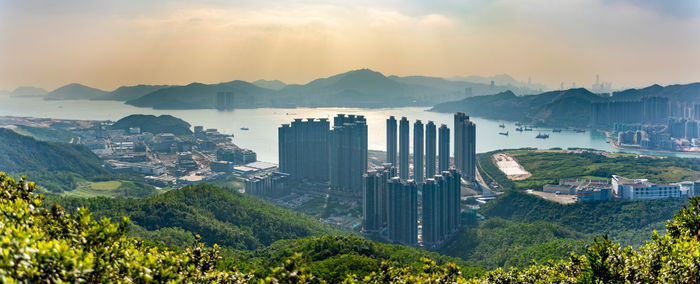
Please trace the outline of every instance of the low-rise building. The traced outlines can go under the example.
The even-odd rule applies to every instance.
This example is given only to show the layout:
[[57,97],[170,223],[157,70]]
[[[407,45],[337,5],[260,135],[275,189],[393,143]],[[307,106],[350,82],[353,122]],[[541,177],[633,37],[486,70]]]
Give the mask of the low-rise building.
[[629,179],[615,175],[612,175],[612,187],[613,193],[618,199],[627,200],[644,200],[668,198],[681,196],[680,184],[657,184],[651,183],[646,179]]
[[602,201],[612,200],[611,187],[607,179],[602,180],[580,179],[561,179],[557,185],[547,184],[543,186],[543,191],[558,194],[567,194],[576,196],[577,201],[581,202]]
[[287,187],[287,182],[289,174],[278,172],[271,172],[249,178],[246,182],[245,193],[251,194],[263,197],[280,197],[289,194],[289,187]]

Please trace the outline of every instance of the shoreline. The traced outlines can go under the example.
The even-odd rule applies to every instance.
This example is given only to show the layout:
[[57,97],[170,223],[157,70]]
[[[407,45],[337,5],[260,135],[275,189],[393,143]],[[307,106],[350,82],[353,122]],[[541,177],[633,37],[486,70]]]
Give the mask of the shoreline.
[[[687,154],[699,156],[697,157],[700,158],[700,152],[696,151],[675,151],[651,149],[631,147],[625,147],[617,145],[613,140],[610,140],[609,143],[612,148],[619,150],[637,151],[642,152],[646,152],[655,153],[677,154]],[[660,155],[656,155],[654,156],[658,156]]]

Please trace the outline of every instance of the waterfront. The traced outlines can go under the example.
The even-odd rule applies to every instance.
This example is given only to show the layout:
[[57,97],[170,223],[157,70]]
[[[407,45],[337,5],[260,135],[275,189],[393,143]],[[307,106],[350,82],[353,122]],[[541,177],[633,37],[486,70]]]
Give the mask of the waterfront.
[[[386,118],[393,114],[398,119],[405,115],[412,123],[418,118],[425,123],[431,120],[438,125],[445,124],[452,129],[453,114],[428,112],[425,108],[401,108],[379,109],[344,108],[306,108],[284,109],[263,108],[257,109],[239,109],[231,111],[203,110],[156,110],[148,108],[140,108],[113,101],[88,101],[84,100],[62,101],[47,101],[40,98],[4,98],[0,106],[0,116],[17,116],[68,119],[101,120],[116,120],[132,114],[151,114],[156,115],[169,114],[182,119],[193,125],[202,125],[206,128],[215,128],[225,134],[234,134],[234,143],[257,152],[259,160],[277,162],[277,129],[281,124],[290,122],[295,118],[327,118],[331,119],[338,113],[366,115],[369,131],[369,150],[385,150],[385,132]],[[571,130],[554,133],[549,129],[536,129],[532,131],[516,132],[514,122],[505,122],[472,117],[477,126],[477,152],[481,153],[501,149],[531,147],[540,149],[577,147],[609,151],[638,152],[615,149],[608,144],[603,133],[587,131],[583,133],[577,133]],[[645,152],[642,154],[655,154],[690,157],[698,157],[693,155]],[[535,138],[539,132],[550,134],[549,139],[539,139]],[[508,130],[509,136],[497,134]],[[506,128],[498,128],[502,122]],[[246,127],[250,130],[240,130]]]

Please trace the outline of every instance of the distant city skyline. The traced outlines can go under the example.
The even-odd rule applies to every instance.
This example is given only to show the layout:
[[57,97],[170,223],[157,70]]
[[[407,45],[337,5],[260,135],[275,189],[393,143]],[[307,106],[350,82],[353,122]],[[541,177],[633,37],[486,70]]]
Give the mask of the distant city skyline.
[[19,86],[38,86],[49,90],[74,82],[110,91],[120,85],[211,83],[235,80],[277,79],[289,83],[302,83],[355,69],[368,68],[390,75],[406,76],[419,75],[449,78],[455,76],[508,74],[523,82],[544,83],[551,89],[557,89],[561,82],[591,88],[597,73],[603,81],[613,83],[613,89],[696,82],[700,76],[700,2],[691,0],[669,2],[656,0],[531,1],[442,1],[438,3],[419,1],[238,1],[213,0],[204,2],[184,1],[93,1],[69,0],[54,2],[35,0],[16,1],[0,0],[0,90],[11,90]]

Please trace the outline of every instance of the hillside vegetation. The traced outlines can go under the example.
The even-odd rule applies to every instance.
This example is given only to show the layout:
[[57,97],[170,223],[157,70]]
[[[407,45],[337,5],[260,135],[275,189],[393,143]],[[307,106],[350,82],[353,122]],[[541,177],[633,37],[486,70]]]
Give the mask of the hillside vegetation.
[[171,133],[180,136],[192,134],[189,123],[181,119],[168,115],[160,115],[160,116],[136,114],[127,116],[119,120],[112,125],[112,129],[118,129],[129,130],[129,128],[137,127],[141,129],[142,132],[149,132],[154,134],[167,133]]
[[[218,247],[207,248],[199,241],[182,251],[174,251],[161,247],[145,245],[142,241],[124,236],[129,226],[126,217],[113,225],[108,218],[98,222],[92,219],[88,209],[80,209],[74,213],[66,212],[58,206],[48,209],[43,206],[42,195],[33,194],[34,184],[21,179],[17,182],[0,172],[0,222],[5,229],[0,232],[0,276],[4,282],[89,282],[93,283],[112,282],[146,282],[241,283],[257,280],[263,283],[321,283],[340,279],[340,271],[348,272],[342,278],[349,283],[605,283],[696,283],[700,276],[700,253],[698,249],[700,233],[700,197],[692,198],[687,208],[679,210],[666,225],[668,234],[664,236],[653,235],[651,240],[637,250],[622,247],[605,238],[599,238],[581,255],[572,254],[568,259],[506,271],[500,268],[476,277],[460,273],[460,268],[453,263],[442,265],[424,258],[418,268],[383,262],[371,269],[366,262],[354,261],[353,255],[347,255],[342,263],[315,263],[323,267],[336,269],[336,274],[327,274],[328,280],[314,273],[302,260],[307,255],[322,258],[325,252],[356,251],[365,245],[346,238],[340,242],[333,238],[310,241],[308,246],[290,247],[305,252],[293,255],[274,268],[260,271],[260,275],[228,269],[220,260]],[[352,273],[360,266],[373,271],[363,277]]]
[[[102,166],[102,160],[83,145],[40,141],[31,137],[22,135],[10,129],[0,128],[0,170],[16,177],[23,174],[43,181],[39,188],[42,192],[50,194],[76,194],[81,190],[92,191],[91,184],[98,182],[115,181],[121,183],[111,195],[140,197],[157,193],[152,186],[145,184],[143,179],[135,175],[128,173],[116,175],[105,170]],[[56,134],[41,131],[31,132],[40,136]],[[20,128],[21,131],[28,128]]]
[[589,238],[606,235],[623,244],[637,246],[642,245],[650,236],[651,230],[658,230],[663,233],[664,223],[677,211],[687,204],[688,198],[680,198],[626,202],[616,201],[587,203],[561,204],[545,200],[536,196],[516,191],[510,191],[483,206],[480,212],[485,216],[491,218],[501,218],[522,223],[544,222],[556,224],[573,231],[586,234]]

